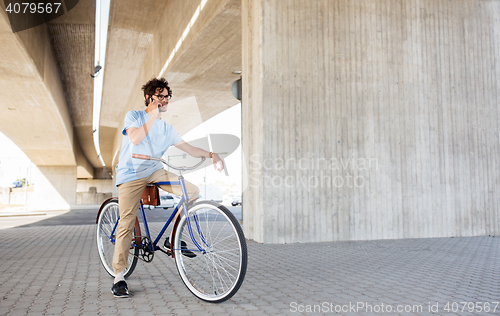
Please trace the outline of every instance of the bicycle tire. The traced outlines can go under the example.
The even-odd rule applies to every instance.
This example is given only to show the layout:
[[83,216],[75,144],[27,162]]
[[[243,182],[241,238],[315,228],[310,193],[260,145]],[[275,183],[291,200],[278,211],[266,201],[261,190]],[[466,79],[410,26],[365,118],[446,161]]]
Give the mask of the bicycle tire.
[[[103,207],[98,219],[96,232],[97,240],[97,249],[101,263],[106,271],[110,276],[115,277],[115,274],[112,267],[112,263],[115,243],[111,241],[109,237],[119,216],[118,203],[118,199],[112,199],[107,201]],[[137,264],[139,252],[140,251],[138,247],[133,247],[128,257],[128,265],[125,271],[124,277],[126,278],[130,276],[134,270]],[[137,235],[134,227],[134,240]]]
[[[182,216],[175,233],[173,251],[178,272],[182,280],[191,293],[200,299],[208,302],[217,303],[230,299],[240,288],[246,273],[248,257],[246,241],[241,227],[234,215],[225,207],[216,203],[207,201],[201,201],[192,206],[188,211],[194,237],[205,253],[200,252],[193,242],[189,234],[186,218]],[[201,235],[198,231],[194,217],[198,218]],[[197,254],[193,259],[187,255]],[[200,237],[204,236],[207,243]]]

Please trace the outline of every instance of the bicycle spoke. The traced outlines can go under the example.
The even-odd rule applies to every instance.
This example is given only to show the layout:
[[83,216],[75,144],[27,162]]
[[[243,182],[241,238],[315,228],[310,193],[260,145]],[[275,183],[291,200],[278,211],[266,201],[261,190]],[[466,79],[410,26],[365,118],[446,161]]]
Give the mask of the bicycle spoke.
[[[228,222],[225,222],[223,226],[219,231],[219,232],[216,237],[215,240],[217,240],[220,234],[223,230],[226,225],[228,225]],[[214,244],[215,244],[217,243],[213,243],[212,246],[212,248]]]
[[212,288],[216,288],[216,286],[215,277],[214,279],[212,268],[208,261],[209,260],[205,255],[204,258],[206,265],[208,269],[207,269],[212,280]]
[[[198,281],[202,275],[200,274],[202,273],[199,273],[197,278],[193,284],[195,287],[197,285]],[[205,281],[205,278],[204,279]]]
[[[218,268],[217,270],[217,264],[214,259],[213,257],[211,258],[210,258],[213,264],[215,270],[216,270],[221,287],[223,290],[223,292],[225,292],[224,285],[226,284],[222,275],[220,273]],[[225,282],[224,283],[224,284],[221,283]]]
[[[218,212],[217,214],[212,222],[213,222],[212,226],[211,226],[209,230],[208,228],[209,234],[211,234],[213,226],[215,225],[217,218],[219,214]],[[208,215],[207,217],[207,227],[208,225]],[[212,246],[212,241],[211,244]]]
[[225,240],[232,237],[236,237],[233,235],[228,235],[228,236],[221,240],[220,240],[212,245],[212,247]]
[[[204,285],[203,290],[207,289],[206,288],[206,285],[208,281],[207,273],[208,275],[209,273],[209,266],[205,264],[204,271],[205,269]],[[206,292],[205,290],[204,292]]]
[[[212,252],[218,254],[224,253],[231,254],[230,251],[238,251],[241,249],[237,248],[232,249],[217,251]],[[239,254],[234,254],[237,255]]]
[[[222,256],[217,256],[219,255],[215,254],[218,258],[222,258],[224,260],[228,262],[230,262],[236,265],[240,264],[239,263],[239,262],[234,261]],[[237,269],[231,266],[231,267],[237,271]]]
[[[222,265],[222,264],[219,259],[215,256],[211,256],[213,257],[213,262],[215,267],[216,266],[218,265],[226,274],[229,280],[233,280],[236,278],[226,270]],[[219,263],[221,264],[216,264],[218,263],[214,260],[216,259],[219,260]],[[221,278],[224,283],[225,283],[225,281],[221,274]],[[218,272],[218,269],[217,270]]]
[[[226,271],[226,273],[230,274],[224,267],[222,264],[222,261],[221,263],[220,261],[221,264],[217,264],[214,259],[214,264],[219,266],[219,267],[225,271]],[[232,268],[236,271],[237,271],[239,270],[233,267]],[[231,273],[231,277],[233,277],[234,279],[234,277]],[[217,259],[219,259],[218,257]],[[230,265],[229,267],[231,267]]]

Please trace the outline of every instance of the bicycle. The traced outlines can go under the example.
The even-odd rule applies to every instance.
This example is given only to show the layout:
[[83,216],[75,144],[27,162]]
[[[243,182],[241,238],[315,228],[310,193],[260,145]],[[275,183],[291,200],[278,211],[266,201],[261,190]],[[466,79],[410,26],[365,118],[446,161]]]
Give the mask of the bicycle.
[[[134,236],[131,243],[128,265],[125,271],[125,279],[131,275],[140,259],[146,262],[152,262],[155,251],[160,251],[175,259],[177,270],[182,280],[191,293],[202,300],[215,303],[222,302],[232,297],[239,289],[245,277],[248,257],[246,241],[241,227],[234,215],[226,207],[210,201],[200,201],[187,208],[187,200],[188,196],[182,172],[195,169],[201,165],[205,159],[193,167],[177,167],[171,165],[163,159],[133,153],[134,158],[159,161],[180,172],[178,181],[158,182],[153,185],[180,185],[183,194],[178,204],[153,242],[150,234],[142,199],[139,208],[146,234],[142,236],[138,216],[135,218]],[[97,244],[99,256],[102,264],[106,271],[113,277],[115,276],[112,267],[115,237],[119,219],[118,198],[111,198],[103,202],[99,210],[96,221],[97,225]],[[173,242],[166,238],[163,249],[157,245],[164,233],[182,205],[183,213],[175,222],[173,228]]]

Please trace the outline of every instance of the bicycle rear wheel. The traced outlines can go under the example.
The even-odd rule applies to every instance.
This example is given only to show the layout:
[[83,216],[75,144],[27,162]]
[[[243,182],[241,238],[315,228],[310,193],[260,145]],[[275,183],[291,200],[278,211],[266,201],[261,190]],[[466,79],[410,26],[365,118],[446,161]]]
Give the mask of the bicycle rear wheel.
[[[116,234],[116,228],[112,237],[111,234],[119,217],[118,200],[116,199],[111,199],[105,204],[99,216],[97,224],[97,248],[101,262],[105,270],[113,277],[115,276],[112,266],[113,257]],[[133,247],[132,244],[128,260],[128,264],[125,270],[125,278],[131,275],[135,268],[138,260],[137,256],[139,255],[139,247]],[[134,238],[132,242],[135,240],[136,232],[134,228]]]
[[238,291],[245,277],[248,259],[246,241],[240,225],[234,216],[226,207],[212,202],[202,201],[192,206],[188,211],[189,218],[194,238],[203,251],[199,251],[190,236],[185,216],[182,217],[176,230],[173,249],[178,272],[186,287],[197,297],[205,301],[218,303],[229,299]]

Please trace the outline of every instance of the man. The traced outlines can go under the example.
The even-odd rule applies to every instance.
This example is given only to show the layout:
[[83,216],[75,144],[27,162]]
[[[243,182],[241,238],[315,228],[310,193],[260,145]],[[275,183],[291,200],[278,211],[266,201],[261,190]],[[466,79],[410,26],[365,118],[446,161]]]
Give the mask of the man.
[[[164,78],[154,79],[147,82],[143,87],[146,109],[142,111],[131,111],[126,114],[122,131],[123,137],[117,172],[117,179],[120,219],[117,231],[113,261],[113,269],[115,273],[115,279],[111,290],[115,297],[128,297],[130,294],[124,278],[124,272],[126,268],[136,215],[139,207],[142,194],[147,184],[163,181],[177,181],[178,176],[163,169],[162,163],[155,161],[132,158],[132,153],[161,157],[168,148],[173,145],[194,157],[201,157],[212,158],[213,165],[219,172],[223,170],[223,162],[218,155],[190,145],[182,140],[182,139],[172,126],[164,122],[160,117],[167,109],[168,104],[173,92]],[[199,190],[196,186],[185,180],[190,203],[198,198]],[[180,186],[172,186],[162,185],[161,188],[176,195],[182,195]]]

